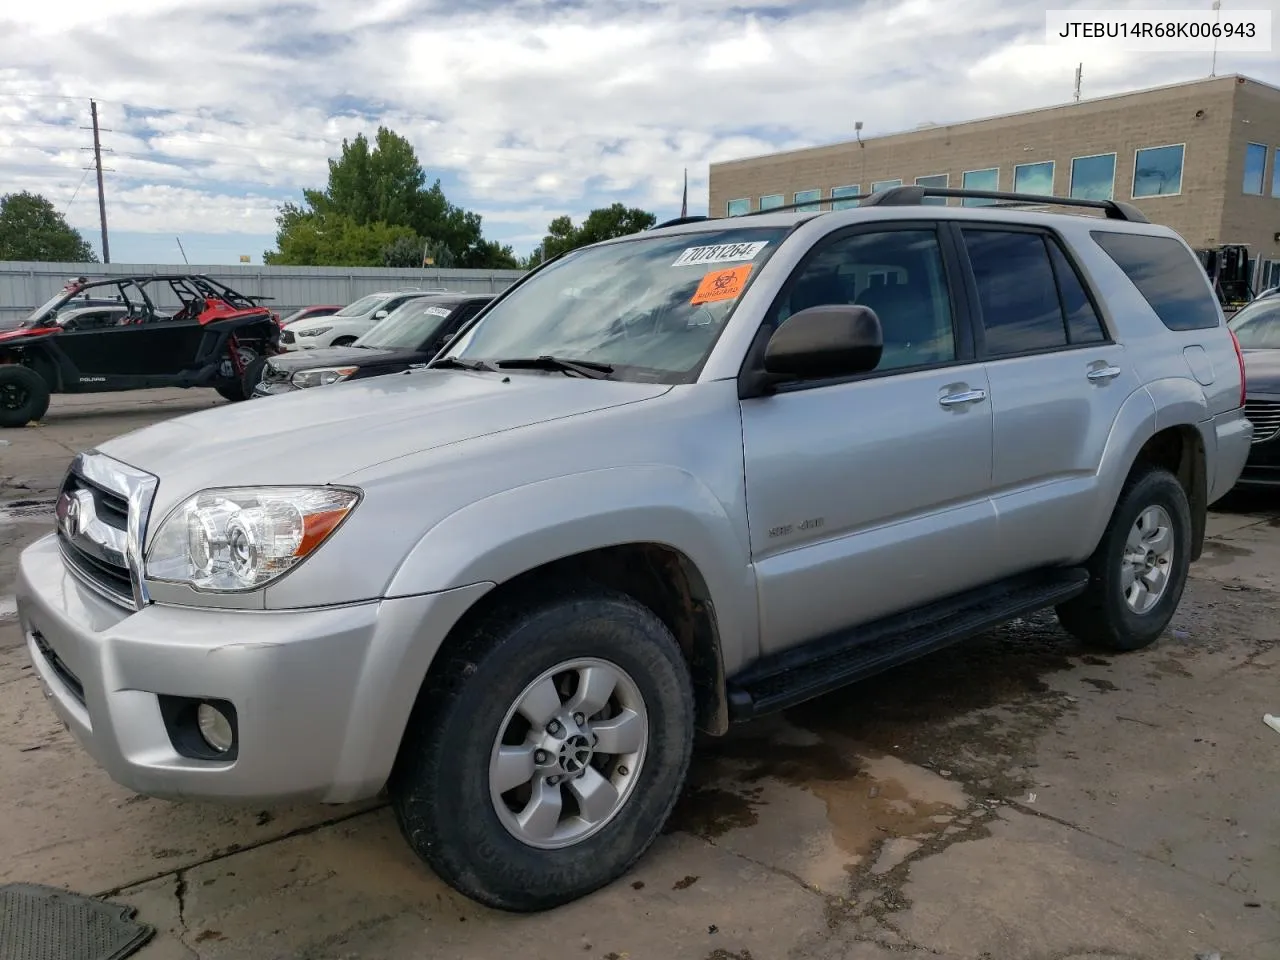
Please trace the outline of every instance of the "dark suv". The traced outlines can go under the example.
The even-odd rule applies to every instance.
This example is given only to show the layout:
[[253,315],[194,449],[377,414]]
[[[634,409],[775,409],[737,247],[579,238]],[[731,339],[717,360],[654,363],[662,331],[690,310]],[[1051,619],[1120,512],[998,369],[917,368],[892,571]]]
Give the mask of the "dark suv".
[[291,392],[295,390],[400,372],[426,363],[444,348],[455,333],[493,299],[492,295],[471,296],[451,294],[415,298],[402,305],[352,345],[285,353],[270,359],[266,364],[261,381],[254,387],[253,396],[259,397]]

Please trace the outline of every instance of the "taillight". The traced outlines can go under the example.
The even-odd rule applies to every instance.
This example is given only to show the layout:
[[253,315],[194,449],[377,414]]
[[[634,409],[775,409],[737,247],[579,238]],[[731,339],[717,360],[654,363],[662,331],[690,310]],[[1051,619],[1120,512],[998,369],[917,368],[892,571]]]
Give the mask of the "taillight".
[[1246,367],[1242,350],[1237,337],[1233,331],[1228,328],[1236,354],[1239,367],[1240,377],[1240,387],[1239,404],[1242,408],[1245,405],[1247,392],[1246,373]]

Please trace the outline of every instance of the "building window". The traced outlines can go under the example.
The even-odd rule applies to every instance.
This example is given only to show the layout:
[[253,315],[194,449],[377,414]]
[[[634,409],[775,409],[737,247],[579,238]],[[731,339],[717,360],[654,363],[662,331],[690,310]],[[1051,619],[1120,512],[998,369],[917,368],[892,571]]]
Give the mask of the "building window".
[[807,212],[820,210],[820,203],[816,202],[821,200],[822,191],[819,189],[812,189],[796,192],[794,196],[794,200],[796,204],[805,204],[802,206],[798,206],[796,210]]
[[761,211],[783,206],[784,202],[784,195],[766,195],[760,197],[759,208]]
[[1280,198],[1280,147],[1276,147],[1272,162],[1271,197]]
[[1071,162],[1069,194],[1071,198],[1098,200],[1114,200],[1114,184],[1117,153],[1104,154],[1074,158]]
[[[918,186],[932,188],[947,188],[949,184],[949,174],[916,177],[914,183]],[[947,205],[947,197],[927,197],[922,200],[922,205]]]
[[893,188],[902,186],[902,179],[891,179],[889,180],[875,181],[872,183],[871,190],[872,193],[881,192]]
[[831,193],[832,203],[831,210],[842,210],[857,207],[860,202],[856,199],[838,199],[857,197],[860,193],[860,185],[841,186],[832,188]]
[[728,201],[726,208],[726,215],[729,217],[739,216],[750,212],[751,208],[751,202],[750,198],[740,198]]
[[1246,150],[1243,183],[1243,194],[1263,196],[1264,188],[1264,175],[1268,149],[1266,145],[1257,143],[1247,143]]
[[[964,172],[962,179],[962,187],[967,190],[990,191],[997,191],[999,187],[999,167]],[[978,198],[965,198],[962,202],[964,206],[980,206],[993,204],[997,201]]]
[[1016,165],[1014,169],[1014,192],[1044,196],[1053,196],[1053,189],[1055,165],[1054,161],[1043,161],[1033,163]]
[[1135,152],[1135,161],[1132,196],[1138,198],[1165,196],[1175,196],[1181,194],[1185,145],[1177,144],[1140,149]]

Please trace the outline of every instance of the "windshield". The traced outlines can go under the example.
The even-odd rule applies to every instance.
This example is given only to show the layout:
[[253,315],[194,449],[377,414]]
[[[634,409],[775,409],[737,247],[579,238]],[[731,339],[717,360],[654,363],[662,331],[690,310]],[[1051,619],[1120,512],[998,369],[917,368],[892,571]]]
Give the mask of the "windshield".
[[1242,349],[1280,349],[1280,298],[1269,299],[1245,307],[1232,317],[1228,324],[1229,328],[1235,333]]
[[51,320],[56,319],[56,314],[52,317],[46,317],[54,307],[60,301],[67,296],[67,291],[63,290],[51,298],[26,317],[19,326],[24,328],[36,326],[46,319]]
[[367,313],[374,309],[377,305],[387,299],[387,295],[373,294],[361,298],[338,311],[334,316],[341,317],[359,316]]
[[675,383],[692,381],[710,353],[744,288],[788,233],[786,228],[727,228],[711,232],[637,238],[576,251],[544,268],[491,307],[483,319],[463,336],[450,355],[473,362],[547,356],[610,365],[613,378]]
[[448,317],[456,308],[456,304],[442,304],[429,301],[413,300],[392,312],[371,331],[357,340],[354,345],[362,347],[392,349],[416,349],[422,347],[434,337]]

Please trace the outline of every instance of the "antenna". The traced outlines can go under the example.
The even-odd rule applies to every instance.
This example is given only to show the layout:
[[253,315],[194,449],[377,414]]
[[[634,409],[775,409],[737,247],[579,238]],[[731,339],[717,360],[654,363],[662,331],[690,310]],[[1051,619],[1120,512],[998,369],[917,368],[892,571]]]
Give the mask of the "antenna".
[[1074,87],[1074,102],[1078,103],[1081,95],[1082,71],[1083,66],[1082,62],[1078,64],[1075,72]]
[[185,264],[189,266],[189,261],[182,246],[180,238],[176,236],[175,239],[179,248]]
[[[1211,70],[1210,77],[1216,76],[1217,35],[1217,31],[1215,29]],[[1221,0],[1213,0],[1212,8],[1217,14],[1216,23],[1220,23],[1221,17]]]

